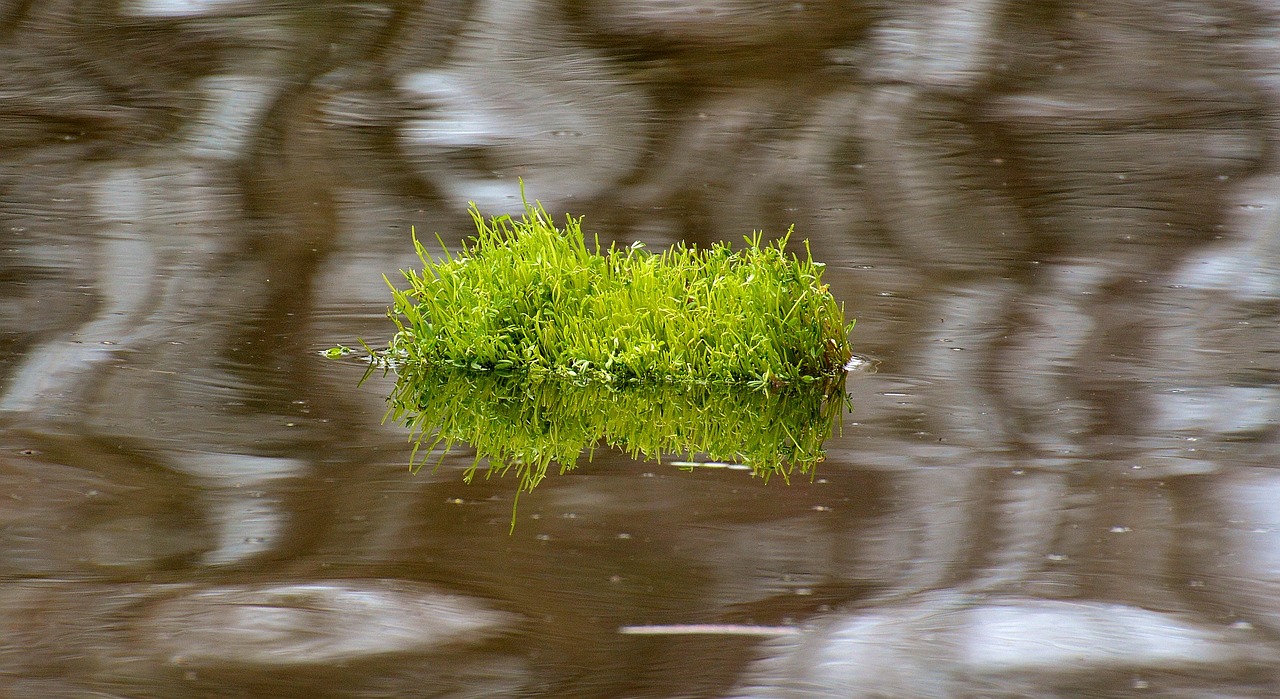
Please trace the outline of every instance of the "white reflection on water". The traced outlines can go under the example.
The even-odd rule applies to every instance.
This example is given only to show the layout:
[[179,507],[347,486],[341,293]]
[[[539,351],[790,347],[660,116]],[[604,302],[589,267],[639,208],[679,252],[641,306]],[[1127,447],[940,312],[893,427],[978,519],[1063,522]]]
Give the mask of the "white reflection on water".
[[[1280,274],[1275,171],[1276,18],[1258,4],[1097,2],[1087,8],[1049,3],[669,3],[662,0],[331,3],[66,0],[0,3],[0,252],[0,576],[0,693],[15,696],[504,696],[923,696],[1274,696],[1280,616],[1276,477]],[[403,429],[380,424],[388,382],[315,358],[317,348],[387,332],[382,276],[410,262],[409,225],[453,243],[470,228],[457,209],[473,198],[490,214],[515,204],[517,176],[556,213],[584,214],[605,239],[727,239],[797,223],[858,325],[852,340],[879,368],[849,377],[856,407],[813,482],[759,484],[720,469],[637,468],[611,452],[522,502],[516,535],[507,536],[511,483],[458,483],[469,458],[446,459],[438,473],[409,476]],[[801,629],[767,644],[711,630]],[[699,634],[633,637],[618,628],[699,629]]]

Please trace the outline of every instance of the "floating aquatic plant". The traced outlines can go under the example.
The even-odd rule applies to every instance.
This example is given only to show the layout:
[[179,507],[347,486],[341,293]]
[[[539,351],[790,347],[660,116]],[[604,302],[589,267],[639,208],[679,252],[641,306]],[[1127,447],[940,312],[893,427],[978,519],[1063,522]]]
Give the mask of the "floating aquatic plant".
[[803,258],[786,251],[791,232],[774,243],[763,243],[760,232],[748,237],[739,251],[722,242],[705,249],[677,245],[656,255],[638,245],[602,249],[597,238],[589,247],[580,230],[581,219],[566,217],[564,228],[557,228],[540,204],[527,205],[523,219],[501,216],[487,220],[472,206],[477,235],[457,252],[434,260],[414,237],[423,270],[403,272],[409,288],[393,289],[394,305],[391,315],[398,329],[386,356],[407,366],[442,367],[556,377],[578,382],[692,384],[740,384],[759,389],[840,376],[851,354],[842,309],[821,281],[823,265],[813,260],[806,242]]
[[[478,455],[464,477],[469,481],[486,458],[489,475],[515,469],[523,492],[537,486],[554,462],[566,471],[601,444],[659,462],[668,454],[740,463],[762,477],[808,472],[823,456],[822,446],[845,404],[845,367],[851,355],[842,309],[822,282],[823,264],[814,261],[806,242],[803,257],[787,252],[790,234],[768,244],[756,232],[737,250],[722,242],[705,249],[678,245],[655,255],[640,245],[602,248],[597,237],[589,246],[575,217],[558,228],[540,204],[526,204],[525,216],[485,218],[472,206],[477,233],[456,252],[435,259],[414,236],[422,271],[404,270],[405,289],[392,288],[394,303],[389,315],[398,329],[385,351],[370,351],[373,366],[398,373],[389,415],[410,427],[416,445],[411,462],[417,468],[419,452],[446,454],[455,442],[471,443]],[[336,347],[324,354],[343,357],[348,348]]]

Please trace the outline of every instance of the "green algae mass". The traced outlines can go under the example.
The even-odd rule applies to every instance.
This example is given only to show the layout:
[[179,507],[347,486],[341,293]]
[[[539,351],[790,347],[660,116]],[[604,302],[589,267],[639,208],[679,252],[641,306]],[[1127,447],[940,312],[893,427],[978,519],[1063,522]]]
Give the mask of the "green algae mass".
[[504,216],[486,219],[472,206],[477,234],[457,252],[434,260],[415,238],[422,271],[403,271],[408,289],[394,289],[392,316],[398,330],[386,353],[394,362],[413,367],[441,367],[561,378],[580,383],[633,384],[741,385],[763,388],[826,380],[841,375],[851,354],[842,309],[821,281],[823,265],[813,260],[806,243],[803,258],[786,251],[789,236],[763,245],[759,232],[747,238],[741,250],[721,242],[705,249],[677,245],[656,255],[637,245],[602,249],[597,238],[589,247],[580,230],[581,220],[568,216],[560,229],[539,204],[527,204],[523,219]]

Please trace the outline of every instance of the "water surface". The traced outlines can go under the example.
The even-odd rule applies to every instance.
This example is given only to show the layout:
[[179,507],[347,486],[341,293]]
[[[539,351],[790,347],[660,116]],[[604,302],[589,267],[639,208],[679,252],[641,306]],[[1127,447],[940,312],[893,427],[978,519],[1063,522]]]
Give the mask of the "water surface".
[[[228,0],[0,1],[0,688],[12,697],[1090,697],[1255,698],[1280,691],[1280,471],[1276,470],[1280,280],[1276,168],[1277,20],[1262,2],[804,3],[523,0],[336,2]],[[640,463],[608,450],[523,497],[509,536],[514,480],[461,483],[472,457],[464,447],[431,471],[409,474],[406,429],[382,421],[392,380],[318,355],[325,346],[388,339],[386,276],[414,263],[410,227],[454,243],[469,232],[468,200],[494,215],[519,208],[517,179],[552,212],[581,214],[606,243],[736,240],[755,229],[807,237],[856,326],[852,343],[878,367],[849,378],[854,405],[814,479],[764,483],[741,472]]]

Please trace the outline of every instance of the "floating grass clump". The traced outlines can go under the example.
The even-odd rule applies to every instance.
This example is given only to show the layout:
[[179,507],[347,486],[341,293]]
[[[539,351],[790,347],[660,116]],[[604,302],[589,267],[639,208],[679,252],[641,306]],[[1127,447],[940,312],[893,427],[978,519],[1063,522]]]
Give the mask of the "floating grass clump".
[[557,228],[540,204],[527,204],[523,219],[501,216],[487,220],[472,206],[477,234],[457,252],[434,260],[415,237],[423,271],[404,271],[408,289],[394,289],[392,317],[398,328],[386,356],[403,365],[519,374],[615,385],[646,383],[703,385],[736,384],[765,388],[820,381],[841,375],[851,354],[842,309],[821,281],[823,265],[813,260],[806,242],[803,258],[786,252],[790,232],[779,241],[763,244],[760,232],[748,237],[739,251],[722,242],[705,249],[677,245],[656,255],[638,246],[601,248],[598,238],[588,247],[580,228],[581,219],[566,217],[564,228]]
[[[602,249],[597,238],[589,247],[572,216],[558,229],[540,204],[526,204],[525,216],[486,219],[472,206],[477,234],[458,251],[435,260],[414,237],[423,271],[403,271],[408,288],[393,288],[394,305],[389,314],[398,329],[385,351],[371,351],[372,366],[397,372],[389,416],[409,427],[416,446],[410,464],[417,469],[432,453],[443,458],[457,441],[473,445],[477,456],[465,475],[468,482],[487,458],[489,475],[516,469],[522,493],[538,485],[554,462],[566,471],[601,445],[658,462],[668,456],[743,464],[762,477],[806,473],[825,456],[822,447],[847,403],[844,369],[851,356],[842,309],[822,282],[823,264],[814,261],[806,243],[804,257],[786,252],[790,234],[770,244],[754,233],[738,251],[723,242],[704,249],[678,245],[655,255],[639,245]],[[338,346],[325,353],[336,358],[350,351]]]

